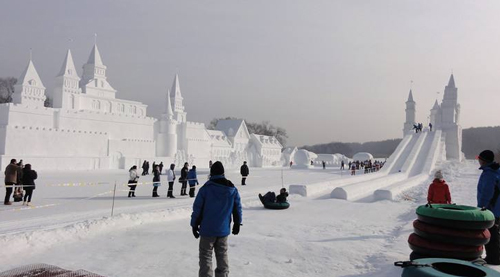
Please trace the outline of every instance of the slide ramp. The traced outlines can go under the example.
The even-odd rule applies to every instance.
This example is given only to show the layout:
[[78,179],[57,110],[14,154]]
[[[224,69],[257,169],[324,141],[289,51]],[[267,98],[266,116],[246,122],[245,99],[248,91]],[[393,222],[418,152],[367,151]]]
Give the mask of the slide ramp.
[[[392,186],[399,186],[409,180],[410,177],[419,176],[427,167],[427,177],[435,162],[436,158],[428,159],[428,157],[435,157],[440,156],[436,152],[441,136],[441,132],[437,133],[423,132],[418,134],[414,134],[412,139],[403,150],[399,158],[395,160],[393,167],[388,170],[392,173],[368,181],[364,181],[335,188],[331,193],[329,197],[354,201],[373,195],[375,191],[383,189]],[[413,184],[424,177],[411,179],[414,181],[408,183]]]

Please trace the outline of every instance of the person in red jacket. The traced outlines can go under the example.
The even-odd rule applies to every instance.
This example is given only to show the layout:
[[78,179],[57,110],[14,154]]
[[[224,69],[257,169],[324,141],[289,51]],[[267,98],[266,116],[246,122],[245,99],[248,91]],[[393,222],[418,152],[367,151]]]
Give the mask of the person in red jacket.
[[450,193],[449,188],[444,179],[441,170],[439,170],[435,172],[433,183],[429,186],[428,195],[427,199],[429,204],[451,204],[451,197]]

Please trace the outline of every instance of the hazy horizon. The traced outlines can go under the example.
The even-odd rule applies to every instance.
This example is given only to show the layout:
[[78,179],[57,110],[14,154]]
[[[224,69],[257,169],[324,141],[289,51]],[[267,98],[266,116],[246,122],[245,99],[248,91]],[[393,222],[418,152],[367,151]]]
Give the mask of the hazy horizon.
[[405,114],[405,102],[411,88],[417,105],[417,121],[425,123],[435,99],[441,100],[445,85],[453,71],[461,107],[461,124],[463,128],[500,125],[500,120],[495,116],[500,100],[500,91],[495,82],[500,74],[500,17],[500,1],[420,1],[398,0],[374,1],[219,1],[203,5],[195,1],[97,1],[71,2],[62,0],[52,1],[19,1],[1,0],[4,13],[0,20],[3,38],[0,42],[0,77],[19,77],[28,62],[29,48],[33,48],[33,61],[49,95],[68,48],[71,49],[79,75],[94,43],[94,33],[98,34],[97,42],[111,85],[118,90],[116,97],[143,102],[148,105],[148,115],[158,117],[163,110],[164,97],[177,72],[189,121],[209,123],[213,118],[231,116],[245,119],[250,122],[269,120],[272,124],[285,128],[289,134],[288,144],[298,146],[332,142],[362,142],[401,138]]

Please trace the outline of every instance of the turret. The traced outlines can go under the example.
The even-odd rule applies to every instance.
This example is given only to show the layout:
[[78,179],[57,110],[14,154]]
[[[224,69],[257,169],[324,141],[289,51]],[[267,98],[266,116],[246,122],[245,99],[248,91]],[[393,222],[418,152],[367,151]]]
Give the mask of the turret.
[[34,107],[44,107],[44,103],[46,99],[45,92],[45,88],[37,72],[31,59],[31,57],[26,68],[21,75],[18,82],[14,87],[14,92],[12,96],[14,104],[21,104],[28,105]]
[[55,108],[78,109],[77,100],[78,102],[76,95],[81,93],[81,89],[79,86],[80,79],[77,73],[70,50],[68,50],[64,61],[62,65],[61,69],[56,78],[55,86],[53,94],[53,107]]
[[409,94],[408,99],[406,102],[406,107],[405,111],[406,113],[406,122],[404,123],[403,136],[412,131],[413,126],[416,122],[416,103],[413,99],[412,90],[410,90]]
[[160,124],[159,131],[157,138],[156,152],[157,156],[164,157],[174,157],[177,151],[177,139],[178,141],[177,132],[177,121],[173,118],[174,116],[171,103],[170,91],[167,92],[165,110],[160,119],[159,124]]
[[88,59],[87,63],[83,65],[83,73],[82,78],[80,84],[83,93],[101,97],[110,98],[115,98],[116,90],[108,83],[106,75],[106,71],[107,67],[103,63],[98,49],[96,43],[92,50]]
[[182,123],[186,122],[186,115],[185,108],[183,105],[183,97],[182,97],[180,88],[179,79],[178,75],[176,73],[176,75],[173,82],[171,90],[172,95],[170,96],[172,104],[173,104],[172,109],[174,114],[174,118],[180,123]]
[[457,91],[458,90],[455,85],[455,82],[453,74],[450,77],[448,84],[445,88],[442,105],[441,104],[442,110],[442,122],[444,125],[455,124],[456,122],[457,114],[456,116],[457,110],[457,106],[458,102]]
[[433,107],[430,111],[430,122],[435,130],[440,128],[441,126],[441,108],[439,105],[437,100],[436,100]]

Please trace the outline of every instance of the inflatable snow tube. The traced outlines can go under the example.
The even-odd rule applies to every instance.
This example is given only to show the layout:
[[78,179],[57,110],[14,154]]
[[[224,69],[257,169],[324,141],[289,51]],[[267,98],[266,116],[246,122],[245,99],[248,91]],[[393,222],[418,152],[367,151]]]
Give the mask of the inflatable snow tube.
[[480,257],[483,251],[483,246],[469,246],[448,244],[439,242],[431,241],[422,238],[415,234],[411,234],[408,239],[409,247],[415,252],[422,255],[431,257],[450,258],[460,259],[467,260],[472,260]]
[[433,258],[426,258],[413,261],[414,266],[408,266],[403,269],[402,277],[446,277],[463,276],[486,277],[500,277],[500,273],[487,267],[470,262],[453,259]]
[[451,228],[476,230],[487,229],[493,226],[495,218],[493,214],[489,210],[485,210],[475,207],[461,205],[443,204],[435,204],[431,205],[427,204],[418,207],[416,211],[419,220],[426,223],[433,225]]
[[259,193],[259,198],[262,203],[263,204],[265,208],[270,209],[274,209],[279,210],[284,209],[288,209],[290,205],[288,202],[281,203],[271,202],[265,202],[262,195],[260,194]]
[[487,244],[489,241],[491,236],[488,229],[478,230],[474,230],[454,229],[448,228],[427,224],[418,220],[413,221],[414,233],[423,238],[428,240],[459,245],[479,246]]
[[[412,251],[409,256],[410,261],[413,261],[418,259],[431,258],[435,258],[435,256],[429,255],[425,255],[418,253],[414,251]],[[474,262],[479,261],[483,261],[479,256],[478,258],[460,259],[458,260],[462,260]]]

